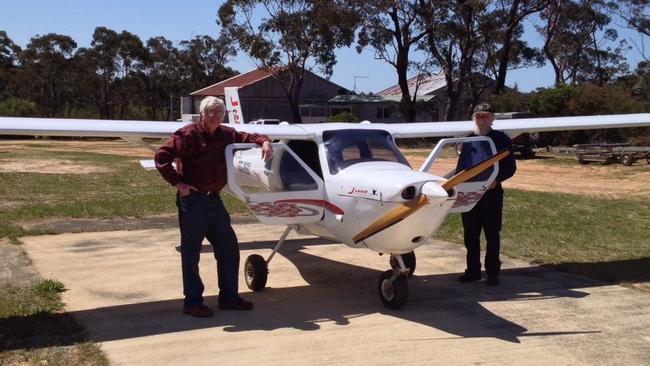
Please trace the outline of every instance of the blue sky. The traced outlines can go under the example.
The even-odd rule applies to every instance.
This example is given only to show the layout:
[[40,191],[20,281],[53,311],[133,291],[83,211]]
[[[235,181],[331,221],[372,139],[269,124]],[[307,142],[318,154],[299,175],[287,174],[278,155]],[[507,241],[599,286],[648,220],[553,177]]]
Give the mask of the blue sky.
[[[114,0],[108,1],[86,0],[1,0],[0,5],[0,30],[4,30],[13,41],[24,47],[32,36],[50,33],[57,33],[71,36],[81,47],[89,45],[94,29],[98,26],[104,26],[117,31],[126,30],[137,35],[144,41],[151,37],[162,36],[175,42],[192,38],[197,35],[208,35],[216,37],[218,28],[215,22],[217,10],[222,1],[210,0],[188,0],[184,1],[172,0]],[[352,48],[337,51],[338,62],[331,80],[349,89],[353,88],[354,76],[363,76],[368,78],[357,78],[357,91],[375,92],[396,84],[396,75],[393,68],[384,62],[374,59],[374,54],[370,49],[359,54]],[[516,83],[523,92],[552,84],[553,74],[550,67],[511,71],[508,75],[507,85],[512,86]],[[242,73],[256,67],[246,54],[241,53],[229,65]],[[629,53],[630,64],[634,67],[639,60],[638,52],[633,51]],[[534,44],[538,41],[530,38],[529,42]]]

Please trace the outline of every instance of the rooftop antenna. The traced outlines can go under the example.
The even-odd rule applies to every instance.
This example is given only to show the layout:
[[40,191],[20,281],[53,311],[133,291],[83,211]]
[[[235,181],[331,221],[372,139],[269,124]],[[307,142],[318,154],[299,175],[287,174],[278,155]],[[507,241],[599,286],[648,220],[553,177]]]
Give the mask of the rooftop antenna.
[[353,90],[354,92],[358,92],[357,87],[357,79],[361,79],[363,78],[367,79],[370,77],[368,76],[353,76],[353,81],[354,79],[353,86]]

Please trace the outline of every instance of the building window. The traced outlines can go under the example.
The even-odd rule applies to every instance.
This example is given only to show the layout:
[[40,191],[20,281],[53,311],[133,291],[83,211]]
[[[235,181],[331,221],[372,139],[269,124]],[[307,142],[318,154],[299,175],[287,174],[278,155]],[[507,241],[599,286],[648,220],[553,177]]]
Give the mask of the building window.
[[378,108],[377,109],[376,118],[379,119],[386,119],[391,118],[392,112],[391,108],[387,107],[380,107]]

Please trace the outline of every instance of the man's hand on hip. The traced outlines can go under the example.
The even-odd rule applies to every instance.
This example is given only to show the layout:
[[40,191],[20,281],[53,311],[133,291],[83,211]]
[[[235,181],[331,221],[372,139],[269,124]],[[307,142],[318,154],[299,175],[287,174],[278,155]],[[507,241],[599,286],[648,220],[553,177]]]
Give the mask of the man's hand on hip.
[[180,194],[181,197],[186,197],[190,195],[191,194],[191,190],[197,191],[199,190],[190,185],[183,183],[179,183],[175,185],[177,189]]

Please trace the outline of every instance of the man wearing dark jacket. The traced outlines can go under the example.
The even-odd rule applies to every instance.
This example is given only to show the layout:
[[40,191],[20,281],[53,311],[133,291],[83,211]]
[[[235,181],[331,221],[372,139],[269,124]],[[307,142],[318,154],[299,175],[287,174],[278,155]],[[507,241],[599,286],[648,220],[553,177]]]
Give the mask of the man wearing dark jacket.
[[[204,287],[199,274],[199,261],[203,239],[207,238],[212,246],[217,265],[219,293],[219,309],[251,310],[254,303],[242,299],[238,294],[239,249],[237,239],[231,225],[229,214],[225,209],[219,194],[227,182],[225,147],[232,143],[255,143],[262,146],[262,159],[270,160],[273,153],[268,136],[239,132],[230,127],[221,125],[226,112],[224,103],[216,97],[207,97],[200,103],[200,120],[179,129],[159,148],[155,156],[156,167],[164,179],[177,189],[177,202],[181,240],[181,257],[184,299],[183,313],[197,317],[209,317],[213,315],[212,310],[203,304],[203,295]],[[176,162],[176,168],[172,167],[172,162]]]
[[491,127],[494,120],[494,112],[492,106],[486,103],[476,105],[472,118],[475,124],[475,132],[470,136],[487,136],[494,142],[497,152],[507,148],[511,154],[499,162],[498,174],[495,180],[472,210],[462,214],[462,220],[464,232],[464,243],[467,249],[467,267],[464,274],[459,277],[460,282],[473,282],[481,279],[480,245],[480,234],[483,229],[487,242],[485,260],[485,269],[487,273],[487,285],[499,286],[499,276],[501,264],[499,256],[500,248],[500,232],[502,223],[503,191],[501,183],[514,175],[516,168],[511,139],[504,132],[493,130]]

